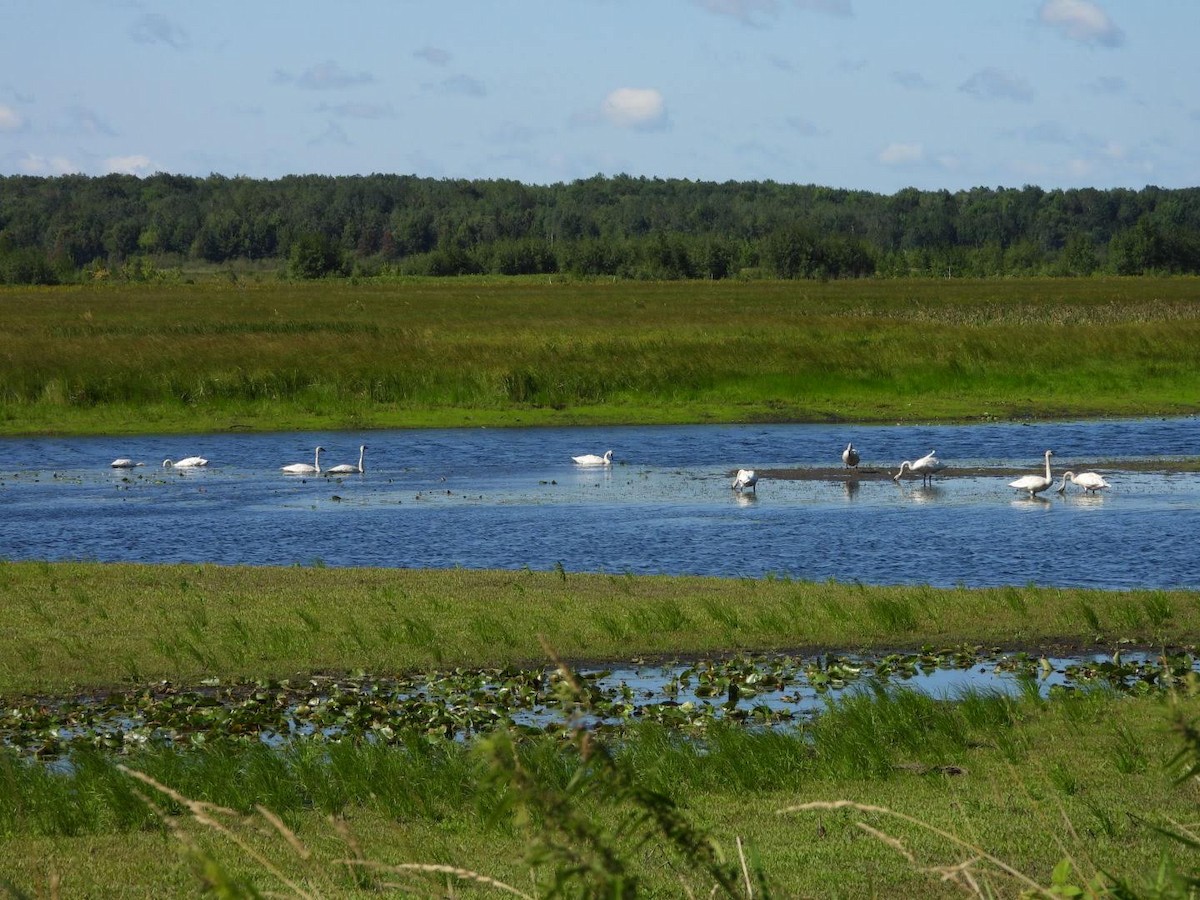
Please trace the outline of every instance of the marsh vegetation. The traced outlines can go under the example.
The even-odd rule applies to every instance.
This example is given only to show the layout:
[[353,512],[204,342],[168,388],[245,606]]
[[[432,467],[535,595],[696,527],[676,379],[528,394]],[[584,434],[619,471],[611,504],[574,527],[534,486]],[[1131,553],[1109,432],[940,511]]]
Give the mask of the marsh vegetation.
[[[303,895],[364,896],[389,883],[415,894],[500,895],[476,874],[539,896],[561,883],[583,892],[619,882],[653,897],[722,885],[726,896],[773,895],[888,892],[954,896],[962,890],[924,869],[963,863],[965,845],[979,847],[1037,884],[1118,884],[1149,891],[1160,857],[1189,872],[1187,849],[1159,831],[1195,815],[1198,785],[1177,779],[1189,721],[1200,712],[1191,646],[1200,612],[1196,592],[885,588],[758,579],[649,578],[548,573],[7,563],[0,567],[10,624],[0,636],[0,687],[9,747],[0,755],[2,875],[21,885],[47,885],[53,872],[68,894],[84,895],[120,884],[131,897],[189,892],[196,883]],[[647,668],[682,659],[675,686],[636,716],[632,696],[571,671],[636,655]],[[904,682],[924,669],[998,666],[1003,658],[1029,687],[1006,693],[976,690],[945,698],[907,689]],[[869,690],[847,693],[814,716],[771,716],[758,710],[768,695],[798,691],[800,675],[820,694],[857,681]],[[1057,645],[1106,657],[1050,693],[1039,689],[1042,650]],[[1008,895],[1030,886],[986,860],[975,859],[966,870],[989,890]],[[556,725],[521,723],[518,711],[557,708]],[[671,702],[681,687],[702,694],[708,711]],[[165,828],[173,829],[186,854],[163,853]],[[861,830],[859,821],[900,841],[905,853]],[[378,673],[408,673],[404,691]],[[558,670],[547,646],[577,663]],[[853,805],[805,808],[811,801],[853,801]],[[855,648],[857,658],[829,653],[829,647]],[[1131,658],[1136,648],[1152,649],[1147,663]]]
[[459,425],[789,421],[918,421],[1192,413],[1200,392],[1200,314],[1194,279],[637,283],[457,279],[379,283],[144,285],[0,289],[0,338],[8,350],[0,361],[0,431],[113,433]]

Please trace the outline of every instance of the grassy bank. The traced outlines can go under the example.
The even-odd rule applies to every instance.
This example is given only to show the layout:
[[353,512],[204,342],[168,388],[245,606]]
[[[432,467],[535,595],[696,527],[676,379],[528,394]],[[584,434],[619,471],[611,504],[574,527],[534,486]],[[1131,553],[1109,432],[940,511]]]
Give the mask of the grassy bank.
[[[1160,861],[1194,870],[1194,854],[1159,831],[1194,819],[1200,787],[1175,778],[1200,756],[1179,727],[1200,715],[1200,703],[1187,680],[1171,690],[1069,692],[1056,697],[970,695],[951,703],[901,690],[862,694],[785,733],[710,724],[689,735],[645,722],[605,749],[593,739],[531,738],[510,746],[502,735],[459,743],[418,731],[392,744],[319,741],[284,750],[216,738],[188,749],[133,751],[123,762],[182,795],[173,800],[118,769],[110,751],[78,756],[70,772],[55,772],[0,751],[0,882],[35,895],[156,897],[192,895],[204,884],[304,896],[376,896],[382,884],[401,884],[406,896],[504,896],[502,892],[437,874],[367,868],[344,860],[470,868],[536,896],[575,864],[594,888],[617,866],[649,896],[706,895],[722,872],[744,897],[737,841],[742,840],[750,876],[779,896],[962,896],[962,888],[932,869],[989,853],[1040,885],[1078,884],[1115,875],[1148,896]],[[373,672],[546,661],[543,640],[568,658],[596,660],[788,647],[870,649],[968,644],[1005,645],[1039,652],[1063,644],[1110,652],[1131,642],[1155,647],[1191,644],[1200,630],[1200,592],[869,587],[781,580],[614,576],[532,571],[434,571],[8,562],[0,565],[0,694],[90,692],[113,686],[365,669]],[[1014,895],[1030,885],[977,858],[970,875],[998,896]],[[796,809],[811,801],[848,801],[885,808],[919,821],[849,807]],[[182,817],[164,828],[143,797]],[[210,804],[189,815],[185,798]],[[858,822],[901,841],[888,843]]]
[[576,283],[511,279],[370,283],[143,285],[0,290],[0,433],[112,433],[475,425],[765,421],[896,421],[1194,413],[1200,405],[1200,282],[1190,279],[664,283]]
[[1062,644],[1111,650],[1124,640],[1150,646],[1189,644],[1200,634],[1200,591],[1119,592],[1021,587],[990,589],[856,586],[771,579],[648,577],[521,571],[339,569],[9,562],[0,564],[0,587],[6,626],[0,633],[0,693],[70,690],[165,679],[187,682],[206,677],[279,677],[301,672],[364,670],[386,672],[465,665],[505,665],[544,660],[543,638],[567,659],[628,659],[639,656],[682,656],[742,649],[816,648],[871,649],[976,644],[1042,648]]

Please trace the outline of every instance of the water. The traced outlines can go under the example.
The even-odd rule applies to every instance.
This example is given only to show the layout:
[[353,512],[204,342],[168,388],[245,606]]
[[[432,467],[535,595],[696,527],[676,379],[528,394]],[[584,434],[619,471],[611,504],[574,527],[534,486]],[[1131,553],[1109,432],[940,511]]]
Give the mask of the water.
[[[570,571],[800,578],[881,584],[1080,586],[1110,588],[1200,588],[1200,474],[1102,469],[1113,487],[1099,496],[1083,496],[1078,487],[1030,501],[1006,486],[1015,476],[1039,471],[1045,448],[1055,449],[1054,473],[1103,460],[1168,461],[1198,454],[1200,419],[943,426],[829,426],[815,425],[425,430],[354,433],[222,434],[176,437],[3,439],[0,450],[0,558],[285,565],[566,569]],[[756,496],[730,491],[731,470],[837,466],[847,440],[862,450],[862,467],[888,468],[934,449],[953,467],[1001,466],[1013,474],[949,477],[923,489],[919,482],[862,481],[853,490],[841,479],[760,481]],[[340,478],[284,476],[281,464],[312,461],[314,445],[326,446],[323,465],[355,461],[365,441],[367,474]],[[615,450],[612,470],[575,468],[570,456]],[[163,470],[157,463],[196,453],[211,460],[204,470]],[[140,469],[111,470],[108,463],[125,455],[148,463]]]

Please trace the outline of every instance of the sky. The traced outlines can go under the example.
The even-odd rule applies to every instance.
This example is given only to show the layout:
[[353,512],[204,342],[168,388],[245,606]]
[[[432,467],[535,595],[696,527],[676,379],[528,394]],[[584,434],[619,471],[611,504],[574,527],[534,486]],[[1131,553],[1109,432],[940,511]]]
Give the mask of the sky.
[[1175,188],[1200,186],[1200,2],[1196,0],[342,0],[209,0],[0,0],[0,175],[163,173],[275,179],[292,174],[408,174],[430,178],[508,179],[540,185],[618,174],[706,181],[776,181],[891,194],[909,186],[924,190],[1016,187]]

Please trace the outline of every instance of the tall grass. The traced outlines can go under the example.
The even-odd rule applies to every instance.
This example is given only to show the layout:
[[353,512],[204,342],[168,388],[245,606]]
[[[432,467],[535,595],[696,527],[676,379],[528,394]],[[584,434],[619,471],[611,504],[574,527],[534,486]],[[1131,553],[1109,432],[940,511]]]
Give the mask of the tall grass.
[[[0,630],[0,693],[85,689],[161,678],[188,684],[212,676],[222,680],[290,677],[298,673],[367,671],[379,675],[454,666],[520,665],[544,658],[537,636],[542,635],[570,659],[612,660],[654,655],[674,657],[729,651],[822,648],[856,649],[1028,645],[1047,639],[1112,651],[1130,641],[1152,647],[1191,645],[1200,631],[1200,605],[1195,591],[1109,591],[1034,588],[937,589],[925,586],[869,586],[766,580],[657,576],[636,577],[520,571],[287,568],[237,566],[0,562],[0,606],[6,626]],[[1154,611],[1130,619],[1130,608]]]
[[[657,726],[635,727],[614,740],[574,731],[567,739],[520,739],[501,733],[471,745],[413,735],[399,748],[317,742],[290,748],[219,747],[138,754],[126,760],[136,779],[103,756],[83,754],[72,771],[56,773],[0,755],[0,871],[50,847],[78,885],[81,865],[103,873],[112,861],[62,853],[64,835],[82,848],[91,833],[124,835],[117,857],[135,854],[145,897],[170,877],[173,854],[163,854],[160,820],[206,861],[201,878],[228,878],[235,897],[273,889],[275,877],[290,882],[290,897],[315,893],[370,897],[382,884],[357,869],[499,879],[533,896],[592,896],[705,894],[716,883],[722,896],[885,895],[952,896],[938,889],[941,876],[952,876],[974,896],[1009,895],[1012,883],[1043,896],[1082,896],[1067,890],[1086,881],[1094,897],[1185,896],[1189,877],[1158,874],[1158,885],[1185,893],[1153,893],[1155,866],[1195,871],[1194,811],[1197,762],[1196,699],[1178,695],[1167,702],[1102,694],[1045,703],[981,694],[945,702],[902,690],[879,690],[832,708],[793,734],[718,727],[692,741]],[[263,855],[264,837],[251,814],[262,814],[292,847],[278,866]],[[189,812],[234,843],[203,844],[177,816]],[[458,894],[437,878],[407,887],[407,896]],[[998,736],[1024,748],[1016,765]],[[151,798],[165,819],[144,803],[150,783],[163,789]],[[329,814],[339,839],[322,834]],[[1129,768],[1113,769],[1112,759],[1134,759]],[[109,881],[109,893],[136,887]],[[349,871],[327,860],[352,858]],[[1177,736],[1163,726],[1174,716]]]
[[648,421],[851,418],[874,419],[1194,412],[1200,391],[1200,318],[1193,279],[1068,281],[615,284],[514,281],[342,285],[196,285],[1,289],[0,428],[10,433],[52,427],[123,430],[134,409],[148,413],[152,428],[176,430],[227,426],[231,419],[265,427],[354,419],[363,425],[529,421]]

